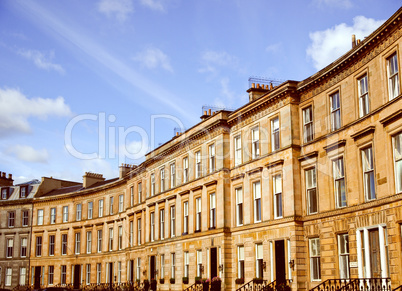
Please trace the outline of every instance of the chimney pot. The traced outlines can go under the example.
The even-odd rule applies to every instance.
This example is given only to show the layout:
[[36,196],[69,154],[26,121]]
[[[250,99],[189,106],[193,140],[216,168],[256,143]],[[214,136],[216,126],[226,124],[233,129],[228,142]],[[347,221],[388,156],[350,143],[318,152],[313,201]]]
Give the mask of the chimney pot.
[[208,109],[208,115],[211,115],[211,109]]
[[356,37],[354,33],[352,36],[352,47],[353,49],[356,45]]
[[255,83],[252,83],[252,86],[250,87],[255,88]]
[[207,111],[204,111],[204,115],[207,115]]
[[9,178],[11,181],[12,177],[12,174],[9,174],[8,176],[8,180]]

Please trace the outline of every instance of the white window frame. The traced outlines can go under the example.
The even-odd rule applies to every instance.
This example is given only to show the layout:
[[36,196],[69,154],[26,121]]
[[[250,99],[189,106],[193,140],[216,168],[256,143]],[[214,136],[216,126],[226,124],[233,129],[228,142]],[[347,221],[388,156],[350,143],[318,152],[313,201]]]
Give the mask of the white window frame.
[[138,195],[138,203],[141,203],[142,201],[142,182],[139,182],[137,187]]
[[256,278],[263,278],[263,245],[262,243],[258,243],[256,244],[255,245],[255,262]]
[[209,160],[209,173],[211,173],[215,171],[216,169],[216,159],[215,144],[212,144],[208,146]]
[[110,196],[109,201],[109,215],[113,215],[114,213],[114,208],[113,210],[114,206],[114,196]]
[[184,157],[183,160],[183,183],[187,183],[189,180],[189,162],[188,157]]
[[14,246],[14,239],[12,238],[7,238],[6,241],[7,244],[6,249],[6,258],[13,258]]
[[97,263],[97,279],[96,283],[99,285],[101,282],[102,265],[101,263]]
[[394,169],[395,181],[395,185],[396,193],[401,193],[402,191],[402,132],[401,132],[392,137],[393,149]]
[[114,230],[112,226],[110,229],[109,227],[109,233],[108,248],[109,252],[112,251],[113,251],[113,244],[114,234]]
[[37,219],[37,225],[43,225],[44,221],[44,219],[43,214],[44,216],[44,210],[42,209],[38,209],[37,216],[38,214]]
[[[316,171],[316,167],[311,167],[313,168],[306,169],[305,172],[306,197],[307,205],[307,214],[313,214],[318,213],[319,202],[318,199],[317,180]],[[312,198],[316,199],[315,200],[315,205],[313,205],[314,201],[312,201]],[[313,209],[314,206],[317,209]]]
[[66,234],[62,234],[61,237],[61,254],[63,255],[67,255],[68,249],[68,235]]
[[89,285],[90,284],[91,274],[91,264],[86,264],[86,285]]
[[347,206],[346,187],[345,179],[344,166],[344,161],[343,157],[339,157],[339,158],[332,160],[333,168],[333,181],[336,207],[338,208],[342,208]]
[[165,170],[166,169],[162,168],[160,170],[160,192],[164,192],[165,190]]
[[49,265],[48,268],[48,283],[49,285],[53,285],[54,283],[54,265]]
[[87,219],[92,219],[93,217],[93,202],[91,201],[86,205],[88,205],[87,214]]
[[[27,254],[27,245],[28,239],[27,237],[23,237],[21,238],[21,242],[20,257],[22,258],[26,258]],[[0,282],[1,284],[1,280]]]
[[156,174],[152,173],[150,179],[151,179],[150,184],[151,182],[151,197],[155,195],[155,175]]
[[196,232],[201,231],[202,219],[202,202],[201,197],[197,197],[195,200],[196,208],[196,217],[195,230]]
[[237,269],[237,278],[243,278],[244,280],[245,274],[245,269],[244,250],[244,246],[238,246],[237,249],[237,262],[238,260]]
[[81,233],[80,232],[76,232],[75,235],[75,254],[80,254],[81,248],[80,240],[81,236]]
[[54,207],[50,209],[50,224],[55,224],[56,222],[56,207]]
[[387,58],[387,68],[388,82],[389,96],[389,100],[391,100],[398,96],[399,96],[400,92],[399,79],[399,74],[398,59],[397,54],[396,52],[391,55],[391,56]]
[[22,210],[22,226],[28,226],[29,224],[29,211],[27,210]]
[[281,174],[277,174],[273,176],[273,184],[274,210],[274,219],[283,218],[283,203],[282,184],[282,176]]
[[155,239],[155,212],[151,212],[150,215],[150,240],[152,243]]
[[311,281],[321,281],[321,267],[320,246],[320,239],[318,238],[310,238],[309,241],[309,245],[310,265],[310,277]]
[[175,237],[176,228],[175,217],[175,205],[171,205],[173,206],[170,206],[170,237]]
[[237,135],[239,136],[234,137],[234,150],[235,162],[235,166],[238,166],[242,164],[242,148],[241,139],[241,135]]
[[197,151],[195,154],[195,176],[196,178],[200,178],[201,176],[202,169],[201,158],[201,151]]
[[262,221],[262,204],[261,189],[261,185],[260,181],[252,182],[253,196],[254,204],[253,202],[254,208],[254,223],[257,223]]
[[162,254],[160,256],[160,263],[161,261],[160,265],[161,279],[163,279],[165,275],[165,256],[166,255]]
[[171,189],[175,187],[176,187],[176,165],[175,163],[171,163],[170,166],[170,187]]
[[175,253],[171,253],[171,278],[175,278],[175,268],[176,260]]
[[279,117],[277,117],[271,120],[271,150],[274,151],[278,150],[280,147],[280,130]]
[[372,145],[368,146],[368,147],[361,149],[362,168],[363,172],[363,176],[364,192],[366,201],[376,200],[375,177],[374,162],[373,149]]
[[10,267],[6,267],[5,280],[5,286],[11,286],[12,282],[12,268]]
[[102,229],[98,229],[97,232],[97,252],[100,253],[102,252],[102,247],[103,231]]
[[82,204],[76,204],[76,221],[81,221],[82,217]]
[[130,220],[129,225],[129,233],[130,231],[129,238],[129,242],[131,248],[134,244],[134,221],[132,220]]
[[197,271],[197,277],[201,277],[202,275],[201,269],[202,263],[202,250],[197,250],[196,253],[197,268],[196,273]]
[[98,217],[103,217],[104,201],[105,200],[101,199],[98,202]]
[[209,215],[209,222],[210,220],[209,227],[210,229],[214,229],[217,227],[217,223],[216,202],[216,194],[215,192],[209,194],[209,204],[210,208]]
[[330,117],[331,131],[334,131],[340,128],[341,128],[342,124],[341,117],[341,111],[340,96],[340,92],[338,91],[336,92],[335,92],[329,96],[330,100]]
[[123,226],[119,225],[118,229],[117,227],[118,237],[117,243],[118,245],[118,249],[121,250],[123,249]]
[[141,237],[141,218],[138,218],[137,221],[137,245],[141,245],[142,238]]
[[87,231],[86,234],[86,253],[89,254],[92,252],[92,231]]
[[349,279],[350,277],[349,255],[349,235],[347,234],[338,234],[338,245],[339,265],[339,273],[340,279]]
[[362,76],[357,80],[358,84],[359,107],[359,116],[360,118],[366,115],[370,112],[369,94],[368,87],[368,78],[367,74],[365,74]]
[[235,189],[236,207],[236,226],[242,226],[243,224],[244,217],[243,200],[243,191],[242,187],[239,187]]
[[68,215],[68,206],[63,206],[63,223],[68,222],[69,218],[68,220],[69,213]]
[[159,226],[160,238],[162,241],[165,237],[165,209],[163,208],[164,209],[160,209],[159,216],[160,224]]
[[184,253],[184,277],[190,278],[189,277],[189,253],[190,252],[186,251]]
[[120,194],[122,195],[119,195],[119,213],[124,211],[124,194]]
[[54,256],[55,254],[55,235],[49,235],[49,256]]
[[251,132],[252,140],[252,159],[255,159],[259,157],[260,155],[260,148],[259,144],[260,140],[259,135],[259,127],[257,126],[253,128],[252,128]]
[[304,108],[302,109],[303,123],[303,137],[304,143],[308,143],[314,139],[314,125],[313,106],[311,105]]
[[187,201],[186,200],[183,204],[183,234],[188,234],[189,230],[189,202]]
[[42,246],[43,240],[42,236],[36,236],[36,240],[34,241],[36,241],[35,256],[37,257],[41,257],[42,255]]

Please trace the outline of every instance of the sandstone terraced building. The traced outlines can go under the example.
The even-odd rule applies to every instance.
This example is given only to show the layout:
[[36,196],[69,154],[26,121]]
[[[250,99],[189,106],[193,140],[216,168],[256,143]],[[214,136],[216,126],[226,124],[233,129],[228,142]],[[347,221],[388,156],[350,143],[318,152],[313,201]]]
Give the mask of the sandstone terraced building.
[[[402,104],[400,68],[402,49],[402,8],[363,41],[354,41],[350,51],[316,74],[301,82],[287,81],[275,87],[254,82],[249,89],[250,102],[234,111],[204,112],[201,122],[147,154],[144,162],[137,166],[121,165],[119,178],[106,181],[100,174],[86,173],[81,184],[44,177],[33,201],[32,237],[30,255],[29,282],[44,285],[118,283],[158,279],[158,290],[183,290],[194,283],[196,277],[208,278],[221,277],[224,290],[235,290],[255,278],[262,278],[268,282],[288,280],[292,290],[309,290],[329,279],[373,278],[390,278],[393,289],[402,284]],[[1,260],[1,277],[4,283],[4,268]]]

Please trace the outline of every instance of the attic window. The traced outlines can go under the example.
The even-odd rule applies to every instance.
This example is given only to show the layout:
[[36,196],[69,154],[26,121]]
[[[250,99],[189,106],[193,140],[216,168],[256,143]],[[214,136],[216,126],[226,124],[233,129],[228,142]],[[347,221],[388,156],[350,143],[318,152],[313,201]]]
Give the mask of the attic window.
[[21,186],[20,189],[20,198],[26,198],[27,194],[27,188],[29,187],[25,186]]
[[1,188],[1,199],[3,200],[7,200],[9,195],[9,188],[7,187],[3,188]]

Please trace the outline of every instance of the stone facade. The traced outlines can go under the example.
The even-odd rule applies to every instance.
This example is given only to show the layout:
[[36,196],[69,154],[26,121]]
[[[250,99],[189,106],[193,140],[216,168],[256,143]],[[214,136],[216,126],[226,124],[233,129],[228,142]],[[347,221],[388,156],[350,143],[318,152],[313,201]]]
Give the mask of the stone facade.
[[[400,66],[402,22],[400,9],[377,30],[329,66],[301,82],[287,81],[275,87],[264,84],[253,84],[249,90],[250,102],[235,111],[204,112],[200,123],[147,154],[144,162],[137,166],[121,165],[119,179],[105,180],[100,174],[86,173],[83,184],[60,182],[44,177],[33,202],[33,219],[29,282],[43,285],[105,283],[117,283],[158,279],[158,290],[182,290],[195,282],[196,277],[210,278],[220,276],[225,290],[234,290],[242,285],[234,282],[241,277],[245,283],[257,277],[269,281],[291,279],[291,289],[308,290],[329,279],[344,278],[390,278],[393,288],[402,284],[402,243],[401,239],[402,221],[402,104]],[[43,216],[43,222],[38,223],[38,216]],[[188,284],[183,283],[183,277],[188,277]]]

